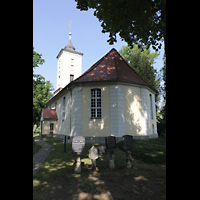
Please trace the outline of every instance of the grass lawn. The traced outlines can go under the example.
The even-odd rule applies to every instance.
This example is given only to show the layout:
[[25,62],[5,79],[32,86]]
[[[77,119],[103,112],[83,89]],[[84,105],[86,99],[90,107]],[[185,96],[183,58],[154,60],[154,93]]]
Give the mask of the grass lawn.
[[132,163],[132,169],[127,169],[125,165],[126,156],[124,151],[121,148],[121,143],[118,144],[118,148],[115,152],[115,170],[109,170],[108,154],[100,155],[97,161],[97,171],[92,171],[91,166],[91,161],[88,157],[88,151],[92,144],[86,144],[85,149],[85,153],[81,155],[81,160],[84,164],[81,174],[75,174],[73,165],[75,156],[72,152],[71,144],[67,144],[66,149],[66,153],[64,153],[64,145],[62,141],[52,138],[45,138],[44,140],[54,145],[51,153],[38,170],[33,176],[33,199],[46,199],[50,200],[57,199],[113,199],[133,199],[135,200],[140,199],[157,200],[166,199],[166,165],[165,161],[166,151],[166,139],[162,138],[143,140],[134,140],[134,147]]

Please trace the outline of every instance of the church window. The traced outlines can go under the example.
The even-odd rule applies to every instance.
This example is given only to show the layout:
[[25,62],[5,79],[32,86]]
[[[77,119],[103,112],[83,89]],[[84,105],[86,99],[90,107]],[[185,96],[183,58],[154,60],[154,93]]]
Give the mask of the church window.
[[65,108],[65,97],[63,97],[63,108]]
[[150,93],[149,97],[150,95],[150,107],[151,119],[153,119],[153,110],[152,99],[152,95]]
[[74,80],[74,75],[72,74],[70,74],[70,82]]
[[54,124],[52,123],[50,123],[50,131],[53,131],[54,129]]
[[97,88],[93,89],[91,89],[91,106],[90,104],[91,108],[91,119],[101,119],[102,115],[102,110],[101,101],[102,101],[101,97],[102,97],[101,93],[101,89]]
[[65,117],[65,111],[63,109],[62,116],[62,121],[64,121]]

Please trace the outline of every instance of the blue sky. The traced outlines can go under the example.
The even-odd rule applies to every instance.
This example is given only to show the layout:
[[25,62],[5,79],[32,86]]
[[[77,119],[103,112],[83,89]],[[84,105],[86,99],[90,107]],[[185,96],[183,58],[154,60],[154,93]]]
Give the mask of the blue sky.
[[[34,70],[34,74],[40,74],[45,77],[45,80],[49,80],[53,84],[54,90],[56,90],[57,56],[60,50],[66,46],[68,42],[69,38],[69,29],[67,24],[70,24],[71,19],[72,44],[77,49],[75,50],[84,54],[82,60],[82,73],[90,67],[103,56],[114,47],[118,52],[122,47],[127,45],[127,42],[121,41],[120,37],[117,37],[117,42],[110,46],[107,42],[109,34],[100,32],[102,29],[101,24],[98,20],[93,14],[94,10],[90,9],[87,11],[81,11],[78,9],[76,9],[76,4],[75,0],[33,0],[33,44],[35,51],[41,54],[43,59],[45,59],[45,63],[38,68]],[[163,60],[164,46],[162,46],[161,52],[159,57],[155,61],[154,67],[158,70],[163,67]]]

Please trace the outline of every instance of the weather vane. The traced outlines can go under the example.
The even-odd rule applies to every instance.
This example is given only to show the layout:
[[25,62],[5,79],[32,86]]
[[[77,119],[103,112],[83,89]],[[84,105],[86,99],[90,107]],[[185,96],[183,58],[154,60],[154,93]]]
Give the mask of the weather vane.
[[70,25],[68,24],[66,25],[70,28],[69,37],[70,41],[71,39],[71,19],[70,21]]
[[71,32],[71,19],[70,21],[70,26],[68,23],[67,25],[70,29]]

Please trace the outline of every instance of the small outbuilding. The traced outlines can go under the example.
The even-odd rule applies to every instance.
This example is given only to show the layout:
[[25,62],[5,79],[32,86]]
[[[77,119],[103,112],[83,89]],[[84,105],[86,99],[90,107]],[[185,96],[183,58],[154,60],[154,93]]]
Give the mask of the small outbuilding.
[[58,125],[57,120],[58,120],[57,116],[56,111],[55,109],[42,109],[42,112],[40,122],[40,134],[48,136],[52,136],[53,138],[53,134],[57,134],[57,123]]

